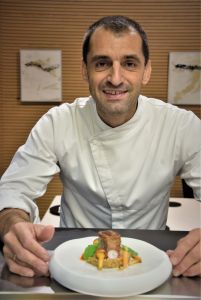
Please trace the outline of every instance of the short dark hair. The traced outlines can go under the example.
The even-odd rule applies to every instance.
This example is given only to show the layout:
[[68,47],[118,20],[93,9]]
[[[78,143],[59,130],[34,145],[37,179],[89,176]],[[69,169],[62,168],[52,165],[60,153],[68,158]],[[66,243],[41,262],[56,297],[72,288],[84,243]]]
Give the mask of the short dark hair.
[[123,32],[128,30],[131,28],[138,32],[142,40],[142,49],[145,60],[145,65],[146,65],[149,59],[149,49],[147,35],[139,23],[129,18],[124,16],[117,15],[115,16],[107,16],[100,19],[91,25],[88,29],[84,37],[83,45],[82,50],[83,60],[86,65],[87,63],[87,57],[90,49],[89,49],[91,37],[97,28],[102,27],[116,33]]

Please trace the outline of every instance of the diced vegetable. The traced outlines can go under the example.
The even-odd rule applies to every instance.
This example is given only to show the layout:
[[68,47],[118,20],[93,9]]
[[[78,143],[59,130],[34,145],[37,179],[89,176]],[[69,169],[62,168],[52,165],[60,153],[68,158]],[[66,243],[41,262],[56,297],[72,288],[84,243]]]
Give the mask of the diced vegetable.
[[100,239],[98,238],[96,238],[93,242],[94,245],[100,245]]
[[135,258],[136,262],[140,262],[138,263],[142,262],[142,260],[140,256],[135,256]]

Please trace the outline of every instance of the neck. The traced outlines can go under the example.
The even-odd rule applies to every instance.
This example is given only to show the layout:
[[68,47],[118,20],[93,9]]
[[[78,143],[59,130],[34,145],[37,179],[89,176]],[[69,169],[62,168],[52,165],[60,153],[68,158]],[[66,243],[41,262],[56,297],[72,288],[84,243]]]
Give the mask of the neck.
[[131,119],[132,117],[132,116],[129,118],[127,118],[119,116],[112,116],[112,117],[110,116],[109,118],[105,118],[101,116],[100,117],[104,123],[113,128],[117,127],[125,123]]
[[127,113],[107,113],[104,111],[97,111],[99,116],[102,120],[104,123],[113,128],[117,127],[129,121],[134,115],[137,109],[138,103],[137,101],[134,108]]

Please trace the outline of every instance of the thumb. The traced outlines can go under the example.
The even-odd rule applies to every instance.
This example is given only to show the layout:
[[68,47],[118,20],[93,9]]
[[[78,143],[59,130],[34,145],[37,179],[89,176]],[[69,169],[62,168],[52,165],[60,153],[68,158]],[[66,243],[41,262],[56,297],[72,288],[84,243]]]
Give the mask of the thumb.
[[169,257],[171,257],[171,256],[174,252],[174,250],[167,250],[166,252]]
[[36,238],[39,242],[45,242],[51,240],[54,234],[55,230],[53,226],[49,225],[46,226],[38,224],[39,225],[35,226],[35,230]]

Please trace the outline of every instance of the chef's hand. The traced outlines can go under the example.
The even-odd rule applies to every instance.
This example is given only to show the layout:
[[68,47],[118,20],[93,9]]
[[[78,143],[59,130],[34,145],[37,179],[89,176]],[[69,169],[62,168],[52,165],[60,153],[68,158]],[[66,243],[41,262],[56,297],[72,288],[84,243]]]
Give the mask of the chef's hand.
[[176,277],[181,275],[190,277],[195,276],[200,276],[201,278],[201,228],[198,228],[191,230],[186,236],[178,241],[177,246],[175,250],[168,250],[167,253],[173,266],[173,276],[177,276]]
[[3,251],[5,258],[7,264],[10,271],[17,274],[24,276],[30,277],[37,276],[48,276],[48,262],[50,258],[48,252],[40,243],[50,240],[53,236],[54,232],[54,228],[51,226],[46,226],[39,224],[32,224],[31,222],[27,222],[23,221],[14,224],[10,227],[8,232],[3,236],[3,240],[4,244]]

